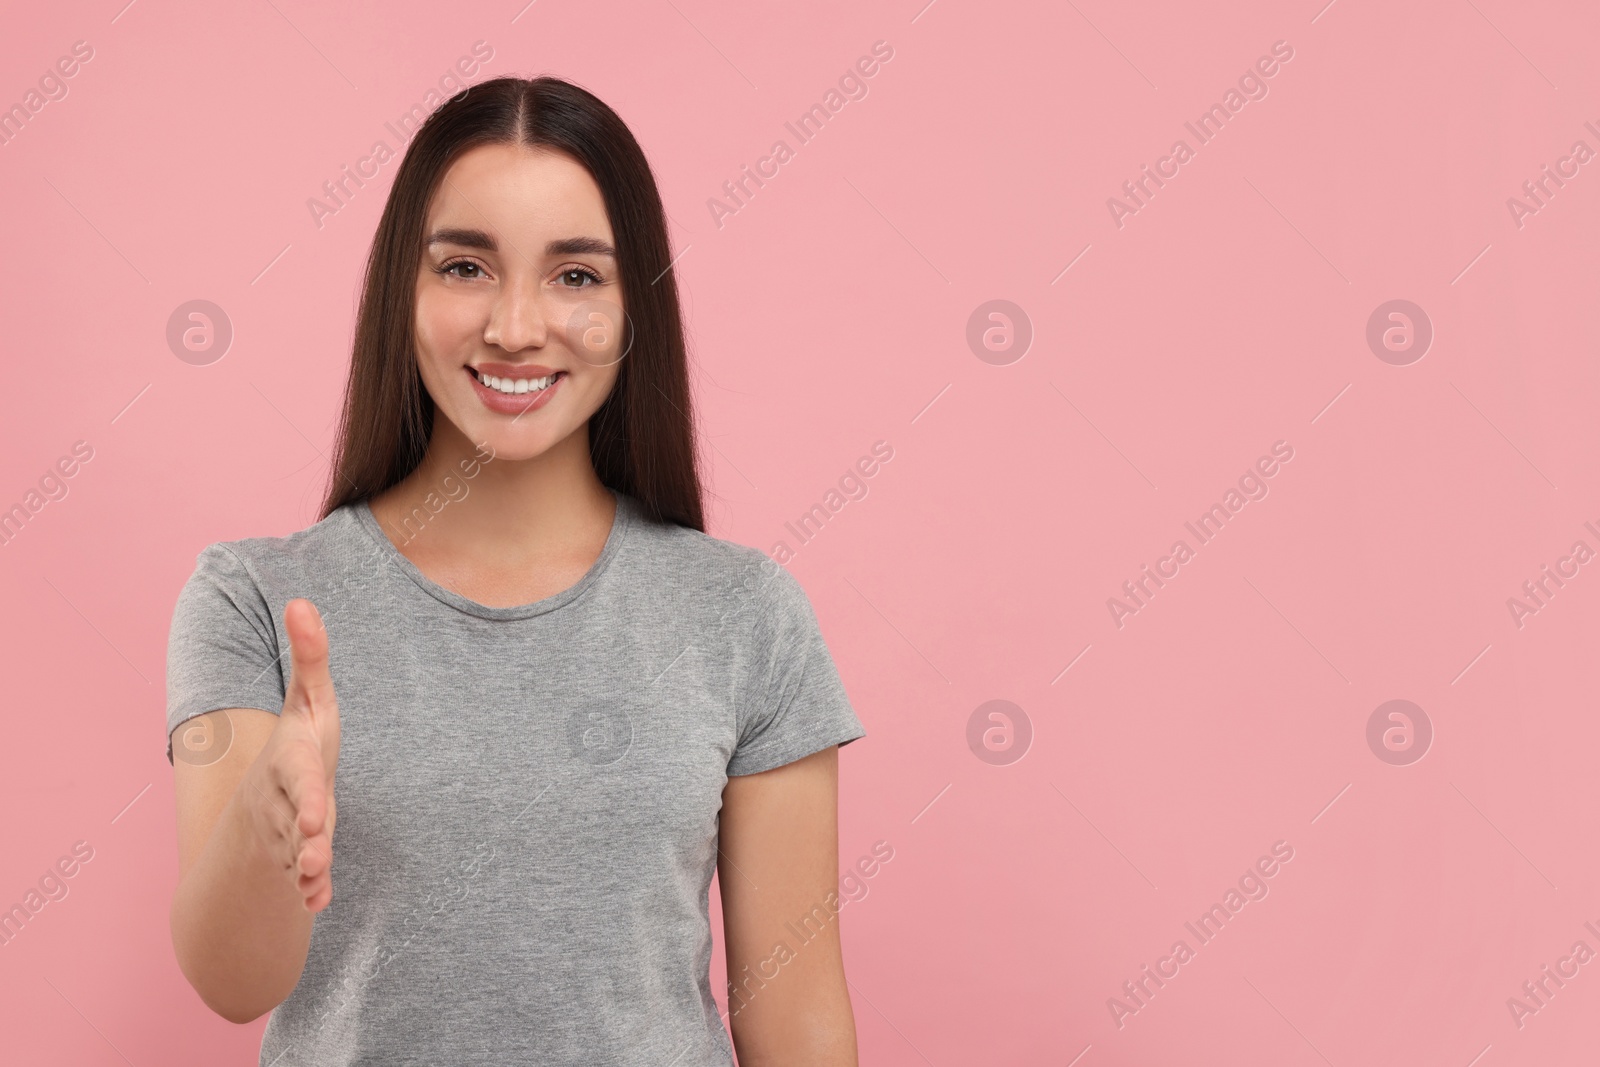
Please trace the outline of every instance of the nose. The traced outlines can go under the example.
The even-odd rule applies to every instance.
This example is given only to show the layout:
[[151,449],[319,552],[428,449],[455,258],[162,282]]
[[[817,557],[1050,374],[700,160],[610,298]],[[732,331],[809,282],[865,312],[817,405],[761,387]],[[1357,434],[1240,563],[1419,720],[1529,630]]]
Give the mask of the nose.
[[547,341],[549,328],[546,318],[546,299],[539,277],[518,275],[509,279],[496,295],[483,333],[484,341],[514,353],[530,347],[543,348]]

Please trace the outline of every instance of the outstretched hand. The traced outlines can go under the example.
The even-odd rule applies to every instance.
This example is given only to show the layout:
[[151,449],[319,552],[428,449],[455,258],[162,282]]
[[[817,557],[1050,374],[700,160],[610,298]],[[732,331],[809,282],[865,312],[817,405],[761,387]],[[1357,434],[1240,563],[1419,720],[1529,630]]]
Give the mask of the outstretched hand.
[[316,607],[308,600],[297,598],[284,607],[284,624],[290,640],[291,674],[278,724],[253,768],[258,820],[267,850],[293,878],[308,911],[319,912],[332,900],[332,839],[336,815],[334,779],[339,753],[339,718],[337,701],[329,669],[328,635]]

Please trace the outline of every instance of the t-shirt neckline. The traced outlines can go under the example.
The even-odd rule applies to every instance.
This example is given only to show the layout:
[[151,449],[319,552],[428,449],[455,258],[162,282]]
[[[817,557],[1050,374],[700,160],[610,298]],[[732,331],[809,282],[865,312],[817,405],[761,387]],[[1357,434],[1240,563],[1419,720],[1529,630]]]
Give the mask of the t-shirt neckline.
[[434,582],[400,551],[387,535],[372,512],[367,498],[354,502],[351,506],[361,528],[400,570],[418,587],[443,604],[470,615],[491,620],[510,620],[527,618],[553,611],[578,598],[596,581],[616,554],[635,518],[634,499],[625,493],[607,486],[615,499],[616,507],[613,523],[601,552],[589,569],[575,584],[560,592],[528,604],[500,607],[482,604]]

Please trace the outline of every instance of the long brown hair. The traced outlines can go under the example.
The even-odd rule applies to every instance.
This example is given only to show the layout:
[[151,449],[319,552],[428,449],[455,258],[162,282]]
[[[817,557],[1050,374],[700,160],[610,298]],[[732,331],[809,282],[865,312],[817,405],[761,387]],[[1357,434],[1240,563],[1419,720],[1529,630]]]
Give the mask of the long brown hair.
[[483,144],[512,144],[560,150],[583,164],[600,188],[613,230],[630,336],[621,339],[625,352],[613,390],[588,423],[589,442],[596,473],[603,484],[639,499],[652,518],[704,531],[702,492],[689,393],[686,347],[662,203],[645,155],[620,116],[594,95],[562,79],[501,77],[473,86],[439,106],[420,127],[399,166],[372,243],[356,325],[350,370],[321,518],[348,503],[366,499],[405,479],[423,460],[433,427],[435,406],[416,368],[415,288],[429,200],[451,164],[465,151]]

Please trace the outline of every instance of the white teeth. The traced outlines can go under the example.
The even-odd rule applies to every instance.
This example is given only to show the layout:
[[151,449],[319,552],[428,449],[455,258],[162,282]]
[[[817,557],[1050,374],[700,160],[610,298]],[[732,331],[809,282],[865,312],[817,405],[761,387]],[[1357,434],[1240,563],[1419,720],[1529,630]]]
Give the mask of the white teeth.
[[555,375],[534,379],[520,379],[500,378],[479,374],[479,380],[488,387],[500,392],[510,395],[541,391],[549,386],[555,379]]

